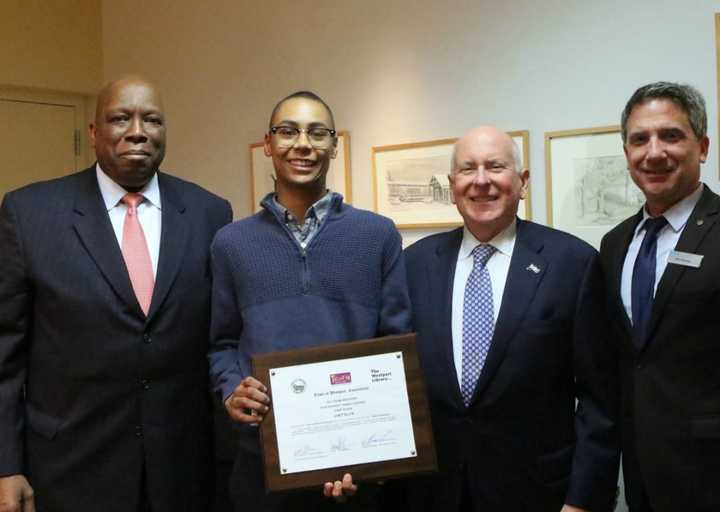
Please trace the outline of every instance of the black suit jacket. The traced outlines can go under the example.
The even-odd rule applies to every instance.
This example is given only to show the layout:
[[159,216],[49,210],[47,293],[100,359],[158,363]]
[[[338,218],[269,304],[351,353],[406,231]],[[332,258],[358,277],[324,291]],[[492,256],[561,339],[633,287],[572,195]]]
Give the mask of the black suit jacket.
[[156,283],[147,319],[137,301],[92,168],[79,173],[7,193],[0,209],[0,441],[0,475],[24,473],[34,488],[39,511],[136,511],[142,485],[154,511],[206,511],[212,449],[206,359],[210,302],[209,246],[216,229],[232,220],[229,203],[190,183],[159,173],[159,185],[162,202],[162,229]]
[[469,409],[463,405],[453,360],[451,326],[452,288],[457,257],[462,238],[462,229],[425,238],[406,250],[409,286],[420,359],[426,376],[440,471],[438,475],[411,484],[406,498],[415,510],[453,510],[461,499],[463,482],[476,511],[559,511],[565,501],[597,512],[610,510],[615,495],[619,452],[615,429],[616,387],[613,355],[607,339],[603,300],[603,285],[596,250],[570,235],[519,219],[515,244],[492,344]]
[[655,512],[686,510],[695,512],[720,511],[720,198],[706,186],[679,239],[676,250],[704,256],[699,269],[669,263],[659,282],[652,311],[648,338],[641,350],[636,349],[631,338],[631,325],[622,303],[620,291],[623,262],[634,231],[642,216],[642,211],[620,224],[604,237],[600,248],[607,281],[609,311],[620,354],[622,401],[623,472],[625,479],[627,500],[631,507],[639,505],[643,486]]

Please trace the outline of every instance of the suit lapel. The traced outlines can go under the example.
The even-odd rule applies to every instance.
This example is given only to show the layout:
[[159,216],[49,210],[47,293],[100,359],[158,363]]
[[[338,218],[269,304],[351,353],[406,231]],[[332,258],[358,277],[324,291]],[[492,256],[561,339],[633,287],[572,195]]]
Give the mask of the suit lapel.
[[90,255],[104,277],[118,296],[139,315],[143,315],[132,288],[125,263],[98,185],[94,166],[82,172],[79,178],[80,183],[74,203],[74,228],[83,245]]
[[464,408],[463,402],[458,381],[458,370],[454,364],[452,330],[452,316],[453,286],[458,254],[464,230],[460,228],[449,233],[442,243],[436,249],[434,259],[429,262],[427,272],[430,282],[430,291],[431,297],[437,297],[436,302],[440,306],[434,309],[435,318],[434,325],[436,330],[432,339],[440,340],[441,345],[440,349],[443,359],[442,363],[449,371],[450,375],[442,382],[447,382],[449,387],[447,395],[455,406],[459,408]]
[[475,390],[474,400],[483,391],[490,381],[504,358],[509,344],[521,324],[528,308],[535,296],[539,285],[547,270],[548,262],[541,254],[543,246],[542,240],[534,237],[532,224],[518,220],[517,229],[517,235],[504,290],[498,318],[489,352]]
[[637,226],[643,216],[642,209],[632,218],[632,221],[627,223],[625,229],[619,234],[620,238],[620,242],[613,247],[613,249],[610,271],[611,273],[609,281],[610,283],[608,292],[613,301],[613,308],[618,316],[619,321],[630,340],[632,340],[632,325],[622,301],[621,289],[622,283],[622,274],[627,251],[631,242]]
[[[683,252],[696,253],[704,238],[718,220],[720,208],[720,199],[706,187],[697,204],[687,222],[675,249]],[[663,313],[665,307],[676,285],[686,270],[685,266],[669,263],[666,267],[657,289],[649,326],[647,340],[651,339],[653,333]]]
[[162,203],[162,220],[160,246],[156,278],[151,305],[148,314],[148,323],[156,315],[165,299],[178,273],[184,254],[188,238],[188,229],[184,218],[185,206],[179,191],[162,173],[158,172],[158,179]]

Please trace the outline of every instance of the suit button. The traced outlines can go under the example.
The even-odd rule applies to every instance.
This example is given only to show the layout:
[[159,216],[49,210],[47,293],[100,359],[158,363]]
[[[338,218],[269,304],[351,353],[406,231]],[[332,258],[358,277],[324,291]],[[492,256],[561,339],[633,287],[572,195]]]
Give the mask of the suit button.
[[148,380],[146,379],[142,379],[140,382],[141,386],[143,390],[148,390],[150,389],[150,385]]
[[641,363],[639,363],[636,365],[636,369],[638,370],[642,370],[644,367],[645,366]]
[[152,339],[149,333],[144,333],[143,336],[143,342],[148,344],[152,342]]
[[135,428],[135,433],[136,437],[142,437],[143,435],[143,430],[141,425],[137,425]]

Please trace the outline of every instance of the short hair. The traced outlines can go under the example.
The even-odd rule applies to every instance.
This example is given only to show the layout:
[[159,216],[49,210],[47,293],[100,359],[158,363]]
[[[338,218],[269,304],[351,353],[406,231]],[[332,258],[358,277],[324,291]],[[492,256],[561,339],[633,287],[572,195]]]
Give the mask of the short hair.
[[696,137],[700,139],[707,135],[707,118],[705,102],[701,93],[691,85],[660,81],[645,85],[636,90],[627,103],[621,115],[621,132],[623,144],[627,142],[627,122],[634,108],[652,99],[666,99],[671,101],[678,107],[684,111],[688,118],[689,123]]
[[[510,136],[511,142],[511,147],[513,162],[515,169],[518,174],[522,173],[523,169],[523,164],[521,155],[519,147],[515,140]],[[455,168],[456,148],[457,144],[454,144],[452,149],[451,160],[451,169],[450,174],[453,174],[455,172]]]
[[328,104],[323,99],[313,92],[304,90],[302,91],[298,91],[291,94],[278,101],[272,111],[269,122],[269,128],[272,128],[273,119],[279,108],[286,101],[296,98],[304,98],[319,102],[323,105],[329,114],[332,124],[331,128],[335,128],[334,117],[332,111]]

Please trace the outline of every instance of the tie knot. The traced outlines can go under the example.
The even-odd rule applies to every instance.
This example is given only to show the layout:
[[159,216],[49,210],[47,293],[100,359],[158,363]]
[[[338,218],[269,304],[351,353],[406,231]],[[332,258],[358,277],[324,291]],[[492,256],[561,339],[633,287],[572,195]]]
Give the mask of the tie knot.
[[485,266],[487,262],[492,255],[496,249],[494,246],[487,244],[480,244],[473,249],[472,253],[474,260],[474,265]]
[[659,232],[667,223],[667,219],[663,216],[653,218],[649,218],[645,223],[646,237],[656,237]]
[[128,193],[120,200],[130,209],[135,210],[139,204],[141,204],[145,199],[143,195],[138,193]]

